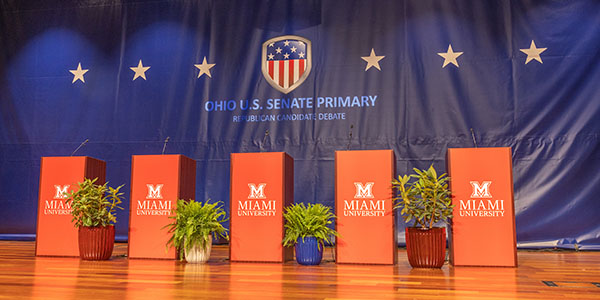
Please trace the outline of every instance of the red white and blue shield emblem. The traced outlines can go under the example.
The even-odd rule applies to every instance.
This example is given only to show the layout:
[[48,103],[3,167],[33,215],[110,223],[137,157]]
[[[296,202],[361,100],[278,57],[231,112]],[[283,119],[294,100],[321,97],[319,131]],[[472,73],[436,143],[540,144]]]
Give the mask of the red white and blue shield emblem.
[[265,78],[270,85],[281,92],[286,94],[292,91],[303,83],[310,73],[311,67],[311,41],[302,37],[291,35],[286,35],[273,38],[263,43],[261,65],[262,63],[262,72]]

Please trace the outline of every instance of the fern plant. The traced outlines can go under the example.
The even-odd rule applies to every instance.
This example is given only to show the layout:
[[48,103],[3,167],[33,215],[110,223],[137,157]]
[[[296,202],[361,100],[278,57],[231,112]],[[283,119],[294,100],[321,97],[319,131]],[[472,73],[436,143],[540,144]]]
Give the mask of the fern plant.
[[400,176],[396,179],[392,179],[392,185],[396,192],[396,197],[393,198],[394,202],[394,209],[401,209],[401,213],[406,223],[412,222],[415,227],[419,227],[425,229],[431,229],[437,223],[441,221],[447,223],[449,218],[452,218],[453,207],[451,199],[451,193],[448,188],[449,177],[444,174],[438,176],[436,171],[432,165],[426,170],[413,169],[416,174]]
[[296,243],[298,238],[303,238],[313,236],[319,241],[319,248],[325,242],[331,243],[330,238],[332,236],[339,236],[339,234],[334,230],[328,227],[336,217],[331,211],[330,207],[319,204],[308,204],[307,206],[303,203],[299,203],[287,207],[283,215],[286,221],[285,228],[285,233],[283,241],[283,246],[292,246]]
[[109,187],[106,183],[102,185],[95,184],[98,178],[92,179],[86,178],[83,182],[79,182],[77,191],[70,190],[70,193],[66,193],[67,200],[65,202],[71,206],[72,221],[78,229],[81,226],[87,227],[104,226],[110,225],[116,223],[115,209],[124,209],[118,205],[122,203],[121,196],[124,194],[119,190],[124,186],[122,185],[116,188]]
[[199,245],[202,249],[206,250],[210,241],[210,235],[212,234],[221,236],[228,240],[227,229],[221,224],[226,221],[226,213],[223,209],[222,202],[209,203],[209,198],[204,204],[191,200],[187,201],[180,199],[177,202],[177,207],[174,211],[175,215],[168,217],[174,221],[165,226],[172,235],[167,243],[167,249],[172,246],[179,250],[180,260],[184,260],[184,250],[189,251],[195,245]]

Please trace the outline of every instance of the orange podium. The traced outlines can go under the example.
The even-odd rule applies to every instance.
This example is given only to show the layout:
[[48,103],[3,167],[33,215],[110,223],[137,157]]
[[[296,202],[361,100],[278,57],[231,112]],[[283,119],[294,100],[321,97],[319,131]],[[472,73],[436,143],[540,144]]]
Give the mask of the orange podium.
[[128,258],[176,259],[176,250],[172,247],[167,251],[165,246],[171,235],[164,226],[172,222],[169,217],[173,215],[172,210],[176,209],[177,199],[195,199],[196,161],[183,155],[133,155],[132,160],[131,191],[130,204]]
[[448,170],[452,195],[452,201],[455,206],[451,223],[450,252],[451,263],[455,266],[492,266],[517,267],[516,241],[513,190],[511,148],[501,148],[460,148],[448,149]]
[[72,157],[42,157],[41,162],[36,238],[36,256],[79,256],[78,231],[72,222],[71,207],[65,203],[66,197],[65,193],[70,192],[76,188],[78,182],[83,182],[85,178],[98,178],[96,183],[105,184],[106,162],[86,156],[74,156]]
[[395,172],[395,158],[393,150],[366,150],[364,151],[335,151],[335,202],[337,219],[336,224],[336,229],[340,235],[336,242],[336,259],[338,263],[383,264],[396,264],[396,253],[395,214],[393,210],[391,181]]
[[284,222],[283,213],[285,208],[293,203],[293,159],[284,152],[271,152],[267,153],[231,153],[230,210],[230,261],[275,262],[284,262],[293,258],[293,249],[289,247],[283,247],[282,242],[284,234]]

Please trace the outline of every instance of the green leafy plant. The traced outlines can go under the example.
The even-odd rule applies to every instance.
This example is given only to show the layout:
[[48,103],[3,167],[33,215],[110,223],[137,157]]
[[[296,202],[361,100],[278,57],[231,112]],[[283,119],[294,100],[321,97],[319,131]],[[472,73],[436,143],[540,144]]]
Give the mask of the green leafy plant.
[[223,209],[221,200],[211,204],[209,198],[204,204],[191,200],[187,201],[179,199],[177,202],[177,208],[173,211],[176,215],[169,217],[173,222],[165,226],[172,235],[167,244],[167,251],[170,246],[174,246],[180,251],[180,259],[184,260],[184,249],[188,251],[195,245],[199,245],[203,249],[207,249],[211,234],[219,235],[227,239],[229,238],[227,229],[221,224],[229,219],[225,219],[226,213]]
[[438,221],[447,222],[452,216],[453,207],[451,199],[451,194],[448,188],[449,177],[444,174],[438,176],[436,171],[432,165],[426,170],[413,169],[416,174],[400,176],[396,179],[392,179],[392,185],[396,192],[396,197],[393,198],[394,202],[394,209],[401,209],[401,213],[406,223],[414,222],[414,227],[420,227],[424,229],[431,229]]
[[79,182],[77,191],[70,190],[70,193],[66,193],[67,200],[65,202],[71,205],[73,218],[72,220],[77,228],[81,226],[87,227],[106,226],[116,222],[115,208],[124,209],[118,205],[122,203],[121,196],[124,194],[119,190],[124,186],[122,185],[116,188],[109,187],[106,183],[102,185],[95,184],[98,178],[92,179],[86,178],[83,182]]
[[290,246],[294,245],[300,236],[303,240],[305,237],[314,236],[319,242],[319,246],[323,245],[323,241],[330,243],[330,239],[331,235],[338,236],[340,235],[334,230],[328,227],[336,217],[331,211],[330,207],[319,204],[308,204],[308,206],[304,205],[304,203],[299,203],[287,207],[283,215],[286,221],[285,228],[285,233],[283,241],[283,246]]

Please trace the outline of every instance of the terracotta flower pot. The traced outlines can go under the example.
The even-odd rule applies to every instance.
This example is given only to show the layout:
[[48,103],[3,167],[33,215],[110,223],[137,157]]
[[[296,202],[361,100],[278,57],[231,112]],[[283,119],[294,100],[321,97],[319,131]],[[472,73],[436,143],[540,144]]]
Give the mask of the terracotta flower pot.
[[410,227],[405,229],[406,239],[407,253],[410,265],[414,268],[441,268],[443,265],[445,260],[446,240],[445,228],[439,228],[425,229]]
[[114,225],[109,225],[107,226],[85,227],[83,226],[79,227],[78,236],[80,257],[84,260],[106,260],[110,258],[112,254],[114,246],[115,236]]
[[185,249],[185,258],[188,263],[206,263],[208,260],[210,256],[212,245],[212,235],[213,234],[209,235],[209,240],[206,249],[204,249],[198,244],[194,245],[189,251]]

